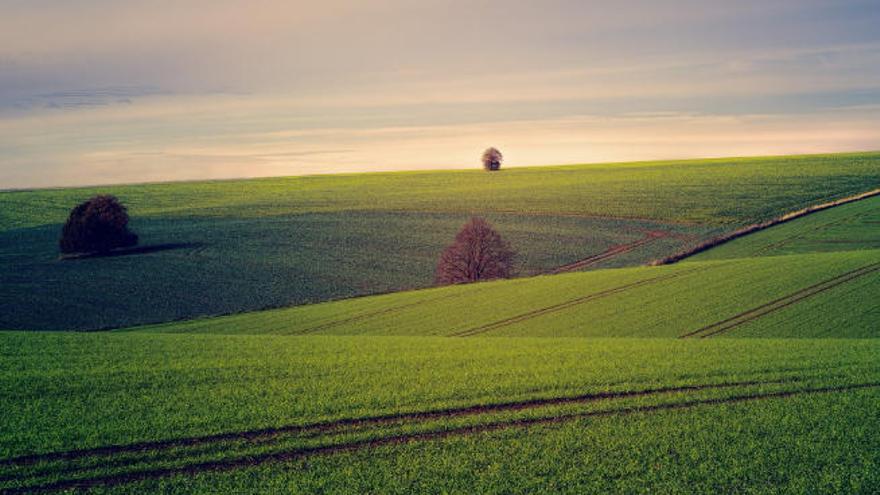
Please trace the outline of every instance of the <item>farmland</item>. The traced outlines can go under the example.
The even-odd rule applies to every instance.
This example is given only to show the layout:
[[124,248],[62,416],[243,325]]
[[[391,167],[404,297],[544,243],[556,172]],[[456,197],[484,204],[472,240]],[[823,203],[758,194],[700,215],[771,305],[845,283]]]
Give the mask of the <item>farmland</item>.
[[[762,177],[716,193],[740,198],[737,220],[701,221],[694,193],[674,199],[677,218],[615,218],[539,213],[490,212],[486,215],[531,253],[521,266],[525,274],[541,273],[623,243],[638,243],[646,231],[675,232],[679,243],[649,245],[568,273],[391,293],[236,314],[132,326],[105,332],[0,331],[0,491],[18,493],[84,490],[95,493],[226,493],[259,492],[372,493],[696,492],[871,493],[880,482],[880,327],[880,250],[877,225],[880,197],[825,210],[740,238],[670,266],[637,266],[649,252],[669,252],[701,237],[785,213],[759,210],[766,204],[818,203],[820,196],[761,197],[760,188],[795,169],[805,178],[802,191],[822,189],[810,167],[755,172],[775,160],[769,159],[730,168],[728,175],[749,170]],[[230,305],[227,310],[261,307],[267,291],[286,292],[297,285],[265,286],[268,275],[305,252],[262,231],[276,222],[311,239],[315,274],[334,271],[322,263],[335,252],[355,257],[337,283],[348,290],[359,280],[386,277],[371,249],[418,252],[400,268],[430,267],[429,249],[400,243],[412,234],[442,245],[465,216],[449,212],[358,211],[278,213],[229,220],[208,207],[188,215],[176,237],[197,247],[140,255],[55,262],[46,279],[71,266],[71,280],[124,290],[105,269],[126,273],[135,262],[145,272],[128,294],[169,313],[139,311],[109,303],[96,314],[59,294],[52,300],[44,282],[20,277],[1,290],[7,300],[25,292],[56,305],[30,322],[54,321],[63,328],[150,320],[145,315],[188,317],[183,301],[162,309],[160,301],[179,290],[192,309],[207,306],[215,288],[197,284],[226,279]],[[42,243],[11,228],[6,257],[24,263],[28,251],[39,252]],[[178,225],[157,209],[139,220],[139,232],[150,233],[149,223]],[[602,233],[591,247],[575,246],[581,228]],[[876,169],[856,172],[864,191],[877,186]],[[709,167],[714,161],[678,165],[654,163],[643,167]],[[721,220],[724,202],[701,199]],[[229,261],[247,243],[246,266]],[[31,226],[48,240],[57,225]],[[699,191],[711,190],[707,176],[694,176]],[[423,233],[426,225],[445,226],[448,232]],[[318,300],[338,297],[311,287]],[[381,225],[392,237],[370,237]],[[239,243],[221,249],[228,235]],[[586,174],[590,167],[562,169]],[[359,244],[373,247],[356,256]],[[196,187],[185,184],[141,187]],[[161,257],[181,257],[177,265]]]
[[874,197],[837,207],[734,240],[724,245],[694,256],[691,260],[710,260],[764,256],[770,256],[814,252],[827,252],[872,249],[880,249],[880,197]]
[[[711,236],[791,210],[861,192],[880,182],[880,153],[851,154],[630,163],[510,169],[494,175],[476,171],[383,173],[5,192],[0,197],[0,328],[38,330],[89,330],[120,327],[308,303],[431,286],[437,255],[471,214],[485,215],[520,254],[517,264],[519,275],[536,275],[589,258],[578,270],[638,265],[676,252]],[[175,244],[176,248],[132,256],[59,262],[56,247],[61,224],[74,204],[100,192],[114,193],[129,206],[134,229],[146,246]],[[601,256],[614,249],[614,256]]]
[[[669,266],[614,269],[417,291],[262,312],[168,324],[140,329],[163,332],[395,335],[605,337],[679,337],[703,328],[696,336],[714,331],[713,325],[763,307],[784,296],[798,303],[769,309],[765,318],[743,319],[742,324],[718,328],[720,335],[734,337],[744,333],[767,337],[877,337],[878,300],[880,295],[880,250],[684,263]],[[706,295],[725,294],[723,298]]]
[[[325,482],[350,492],[387,485],[388,478],[424,466],[438,483],[451,489],[470,482],[491,486],[499,482],[497,469],[523,469],[519,476],[540,476],[544,465],[571,472],[580,483],[616,486],[636,481],[606,476],[623,468],[635,477],[671,475],[656,472],[655,459],[669,455],[668,432],[697,436],[676,447],[684,459],[703,459],[693,466],[684,461],[674,469],[706,486],[730,487],[737,480],[704,471],[710,460],[743,462],[757,445],[744,443],[712,453],[718,442],[697,443],[719,429],[708,424],[728,425],[725,435],[750,435],[769,427],[774,434],[760,441],[773,452],[812,424],[823,429],[817,441],[766,463],[751,482],[758,486],[791,462],[797,469],[779,481],[869,483],[876,480],[876,422],[851,414],[854,406],[869,418],[876,411],[880,376],[875,357],[880,350],[876,340],[826,340],[510,339],[500,347],[495,339],[328,337],[27,333],[2,333],[3,368],[3,410],[0,472],[4,488],[94,485],[132,491],[132,480],[152,489],[172,487],[182,491],[236,490],[242,483],[311,485]],[[851,475],[841,478],[834,468],[812,473],[803,471],[802,463],[827,447],[840,457],[854,456],[839,445],[840,434],[862,443]],[[603,462],[590,462],[578,467],[560,459],[573,449],[583,461],[599,458],[604,450],[593,447],[606,441],[623,449],[613,457],[623,464],[607,472]],[[496,456],[516,444],[525,450],[508,462]],[[630,449],[639,431],[652,433],[643,449]],[[366,470],[354,480],[346,480],[350,460]],[[438,469],[460,459],[464,464],[445,477]],[[77,450],[60,458],[51,452]]]

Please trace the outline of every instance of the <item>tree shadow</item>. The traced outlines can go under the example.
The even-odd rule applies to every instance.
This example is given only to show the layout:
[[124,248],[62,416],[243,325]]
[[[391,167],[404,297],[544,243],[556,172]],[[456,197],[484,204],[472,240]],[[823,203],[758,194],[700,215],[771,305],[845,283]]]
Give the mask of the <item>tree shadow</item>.
[[113,257],[146,254],[163,251],[182,249],[194,249],[204,247],[205,243],[195,242],[188,242],[184,243],[169,243],[148,245],[116,249],[107,252],[75,253],[62,255],[58,258],[63,261],[93,258]]

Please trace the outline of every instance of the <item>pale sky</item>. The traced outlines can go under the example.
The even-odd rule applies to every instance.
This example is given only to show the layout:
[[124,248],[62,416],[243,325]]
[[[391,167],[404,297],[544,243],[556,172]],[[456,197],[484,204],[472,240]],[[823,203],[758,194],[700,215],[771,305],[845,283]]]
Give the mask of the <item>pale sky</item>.
[[880,1],[812,0],[541,1],[327,0],[316,2],[252,0],[0,0],[0,189],[8,188],[409,169],[477,167],[482,149],[494,145],[504,152],[506,166],[701,157],[880,150]]

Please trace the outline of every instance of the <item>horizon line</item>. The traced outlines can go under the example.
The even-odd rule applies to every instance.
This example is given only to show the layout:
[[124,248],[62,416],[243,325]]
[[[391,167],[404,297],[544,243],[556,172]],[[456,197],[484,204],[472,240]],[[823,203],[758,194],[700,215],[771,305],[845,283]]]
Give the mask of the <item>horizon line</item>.
[[[0,188],[0,193],[16,193],[57,190],[139,186],[173,184],[245,181],[293,178],[404,174],[417,174],[447,172],[483,172],[482,167],[477,164],[472,168],[451,167],[447,168],[413,169],[379,170],[347,172],[330,172],[283,175],[263,175],[214,178],[125,182],[113,183],[101,183],[77,185],[60,185],[56,186]],[[513,169],[527,169],[602,166],[644,164],[652,163],[657,164],[669,162],[682,163],[728,160],[767,159],[785,157],[808,157],[880,154],[880,149],[811,153],[801,153],[770,155],[736,155],[681,158],[664,158],[641,160],[594,162],[580,162],[539,165],[535,164],[510,166],[490,173]]]

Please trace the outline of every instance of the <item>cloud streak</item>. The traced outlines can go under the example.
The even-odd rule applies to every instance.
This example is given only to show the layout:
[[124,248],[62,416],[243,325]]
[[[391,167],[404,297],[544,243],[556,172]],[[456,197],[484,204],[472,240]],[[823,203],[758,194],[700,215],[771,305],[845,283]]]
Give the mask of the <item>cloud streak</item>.
[[481,147],[502,146],[513,165],[759,153],[827,151],[880,148],[870,124],[880,116],[880,41],[880,5],[867,0],[621,1],[499,1],[405,2],[400,0],[301,2],[198,0],[187,2],[156,0],[59,2],[54,0],[5,0],[0,18],[0,187],[411,168],[471,166]]

